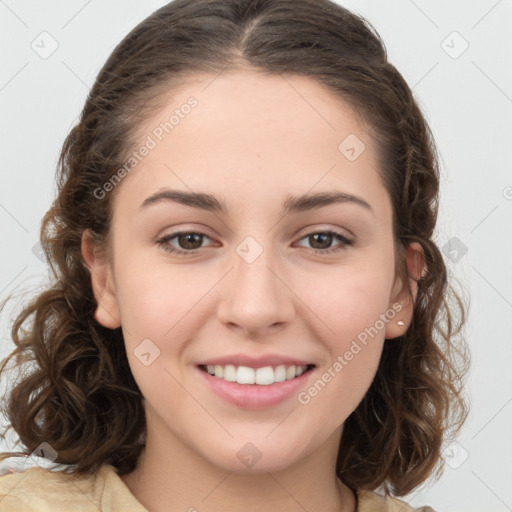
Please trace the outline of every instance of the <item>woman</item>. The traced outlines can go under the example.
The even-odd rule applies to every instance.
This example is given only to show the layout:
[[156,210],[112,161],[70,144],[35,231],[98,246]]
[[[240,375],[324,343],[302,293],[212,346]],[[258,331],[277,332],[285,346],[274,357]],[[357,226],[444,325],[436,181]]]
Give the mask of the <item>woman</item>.
[[[131,510],[318,510],[327,511],[414,510],[400,499],[438,471],[443,440],[458,431],[467,413],[460,389],[467,361],[453,356],[459,328],[449,305],[445,263],[432,237],[436,222],[439,177],[435,146],[430,130],[405,80],[387,60],[383,41],[366,21],[328,0],[174,0],[143,21],[116,48],[96,79],[79,121],[65,141],[59,163],[59,194],[42,225],[42,244],[57,279],[20,314],[12,330],[17,353],[36,362],[36,369],[13,388],[5,412],[27,451],[67,466],[59,472],[38,468],[0,478],[0,510]],[[34,314],[34,326],[22,332],[22,324]]]

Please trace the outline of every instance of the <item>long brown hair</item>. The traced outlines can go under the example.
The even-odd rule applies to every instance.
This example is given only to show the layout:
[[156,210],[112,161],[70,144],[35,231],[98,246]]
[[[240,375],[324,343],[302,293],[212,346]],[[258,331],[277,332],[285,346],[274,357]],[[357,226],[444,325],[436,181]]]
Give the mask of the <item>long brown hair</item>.
[[57,463],[66,464],[65,472],[83,474],[96,471],[102,464],[113,464],[121,475],[132,471],[145,442],[146,428],[142,396],[128,365],[121,329],[106,329],[93,318],[96,303],[91,286],[91,277],[80,250],[83,230],[90,229],[98,245],[107,242],[111,221],[113,193],[97,193],[126,162],[142,124],[159,105],[163,94],[192,73],[211,73],[250,68],[269,73],[302,75],[316,80],[352,106],[365,122],[379,153],[380,172],[393,204],[396,269],[410,293],[404,248],[414,240],[422,245],[428,271],[421,277],[411,325],[403,335],[385,346],[375,379],[361,403],[346,420],[337,458],[336,474],[352,489],[380,487],[398,496],[407,494],[432,474],[441,475],[443,439],[458,432],[468,413],[461,389],[470,359],[460,330],[465,320],[465,305],[448,281],[444,260],[433,238],[438,209],[439,167],[433,136],[413,94],[402,76],[388,60],[385,47],[376,30],[366,20],[328,0],[175,0],[155,12],[133,29],[115,49],[96,78],[79,119],[64,142],[58,164],[58,196],[41,223],[41,243],[52,273],[52,283],[19,312],[11,331],[16,348],[3,362],[0,372],[14,355],[18,366],[29,361],[33,367],[13,387],[3,412],[27,450],[2,454],[0,459],[28,454],[45,441],[58,453]]

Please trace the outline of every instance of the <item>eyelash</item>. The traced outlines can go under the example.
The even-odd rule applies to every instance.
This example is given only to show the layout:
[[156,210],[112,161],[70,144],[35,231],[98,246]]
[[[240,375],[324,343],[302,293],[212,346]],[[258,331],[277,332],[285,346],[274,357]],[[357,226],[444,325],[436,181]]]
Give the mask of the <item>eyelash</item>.
[[[174,233],[168,234],[157,240],[157,245],[167,252],[176,254],[181,256],[185,256],[195,254],[200,251],[199,249],[184,251],[171,248],[166,243],[180,235],[187,234],[195,234],[209,238],[207,234],[199,231],[180,231]],[[326,230],[324,231],[313,231],[306,234],[299,240],[301,240],[315,234],[323,234],[332,235],[342,241],[343,243],[335,248],[327,249],[311,249],[315,252],[332,253],[342,250],[346,250],[348,246],[352,245],[353,241],[348,239],[342,234],[332,230]]]

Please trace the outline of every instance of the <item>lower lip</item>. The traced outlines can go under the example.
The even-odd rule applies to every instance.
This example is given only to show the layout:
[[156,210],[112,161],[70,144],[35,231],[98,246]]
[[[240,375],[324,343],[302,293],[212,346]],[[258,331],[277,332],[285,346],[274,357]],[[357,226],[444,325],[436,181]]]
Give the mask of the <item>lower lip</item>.
[[268,385],[246,385],[228,381],[211,375],[197,367],[197,371],[202,375],[206,382],[216,394],[225,400],[239,407],[250,409],[262,409],[274,406],[280,403],[296,393],[305,386],[306,382],[315,370],[315,367],[292,379]]

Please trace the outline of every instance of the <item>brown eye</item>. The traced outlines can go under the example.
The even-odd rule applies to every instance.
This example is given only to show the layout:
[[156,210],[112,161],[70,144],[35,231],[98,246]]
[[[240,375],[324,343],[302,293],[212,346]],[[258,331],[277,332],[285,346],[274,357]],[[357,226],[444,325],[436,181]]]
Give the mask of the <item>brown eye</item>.
[[[195,249],[199,248],[202,244],[202,235],[198,233],[183,233],[176,236],[178,243],[181,248],[188,249]],[[196,248],[196,246],[199,241],[199,244]]]
[[[341,250],[346,249],[348,245],[353,245],[353,241],[348,239],[340,233],[330,230],[324,231],[312,232],[304,236],[301,240],[308,239],[312,249],[319,252],[330,253]],[[341,243],[337,246],[331,248],[331,245],[337,238]]]
[[[176,232],[165,236],[156,241],[158,245],[168,252],[185,255],[188,254],[193,254],[197,253],[199,248],[201,248],[204,237],[208,237],[205,233],[197,232]],[[169,243],[174,239],[176,239],[177,247]]]
[[[317,233],[308,235],[309,240],[312,245],[313,249],[328,249],[330,246],[334,238],[333,235],[326,233]],[[325,248],[321,245],[326,245]],[[323,247],[318,247],[319,244]]]

